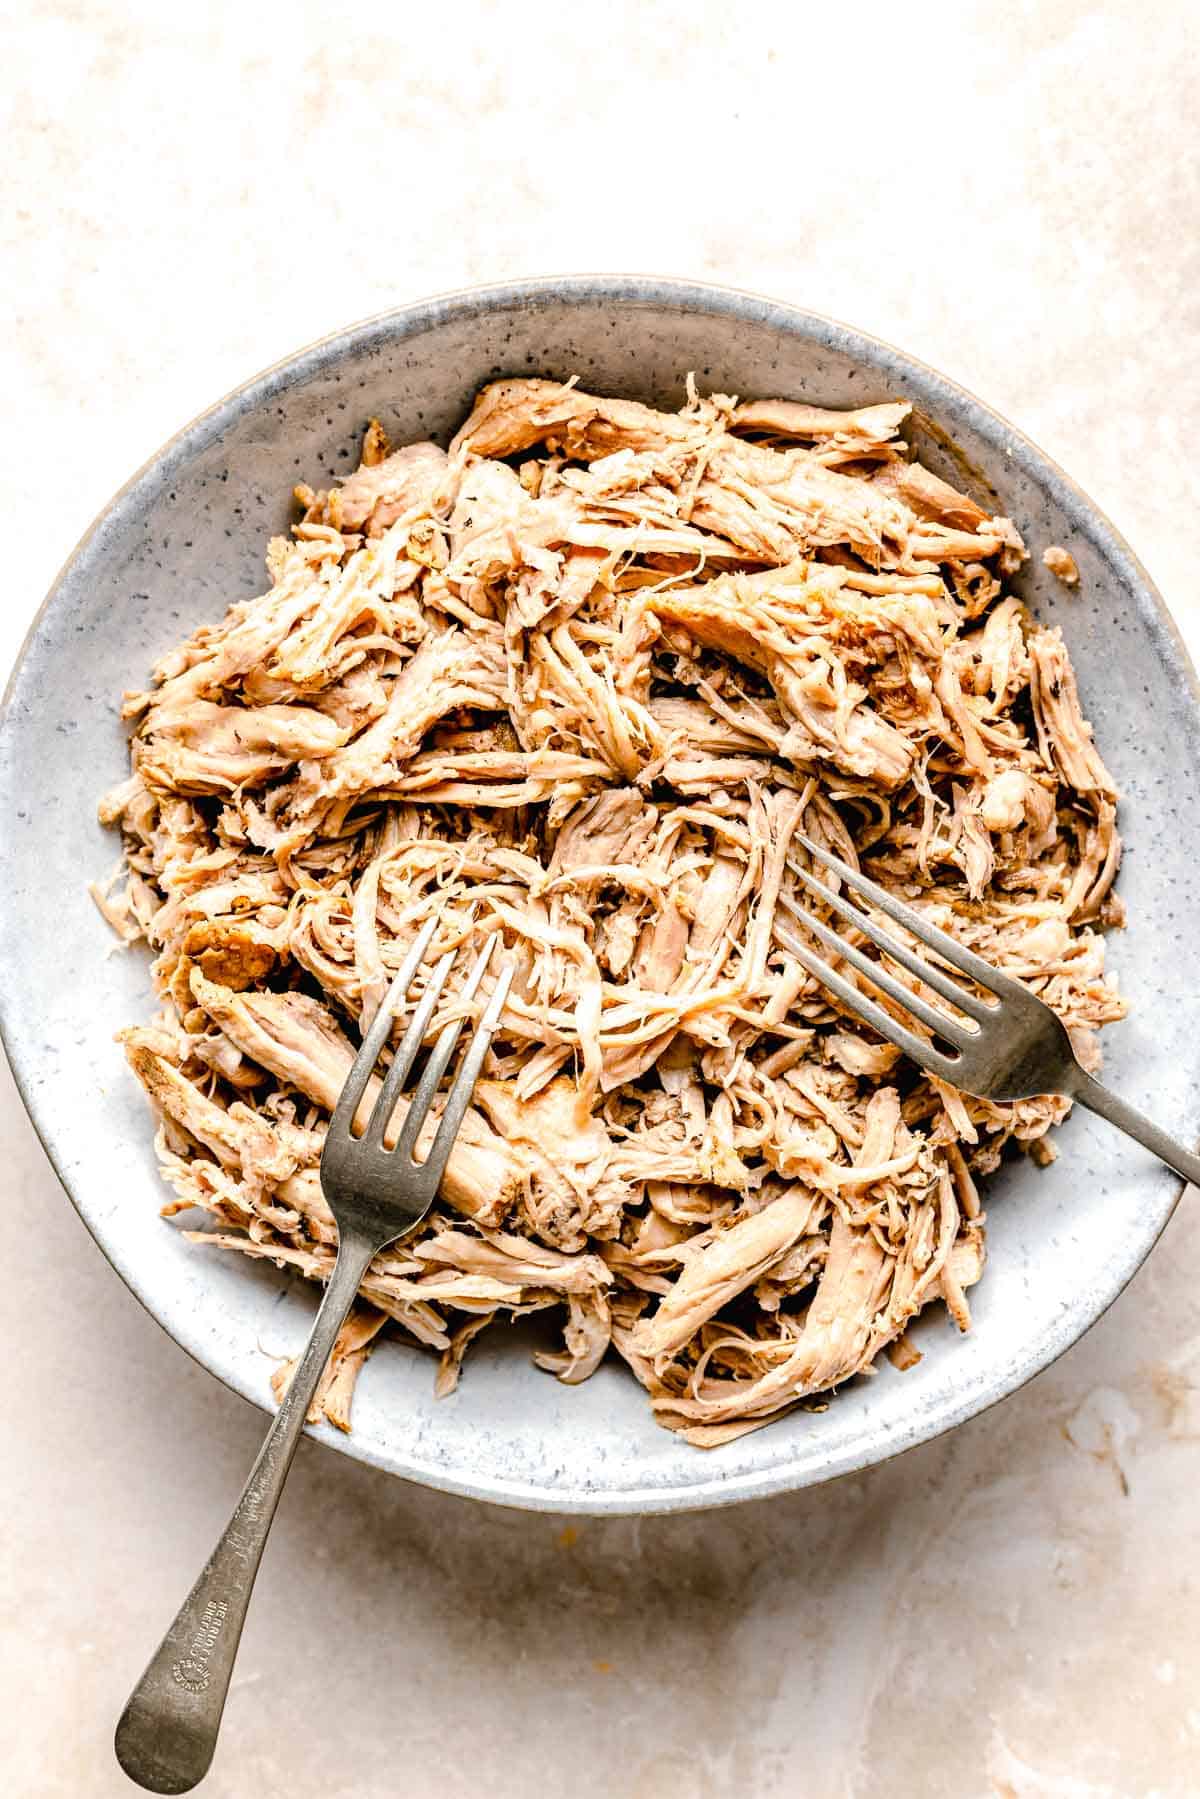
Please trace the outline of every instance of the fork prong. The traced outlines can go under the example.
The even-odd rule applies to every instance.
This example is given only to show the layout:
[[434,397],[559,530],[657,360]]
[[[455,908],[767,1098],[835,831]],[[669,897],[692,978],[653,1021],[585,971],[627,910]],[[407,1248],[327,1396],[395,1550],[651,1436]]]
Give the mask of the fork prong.
[[[418,1136],[425,1122],[443,1074],[453,1054],[466,1020],[461,1016],[444,1027],[431,1051],[417,1087],[412,1097],[396,1147],[397,1154],[411,1161]],[[488,939],[463,987],[461,1001],[468,1001],[474,997],[489,963],[496,940],[493,934]]]
[[839,998],[847,1008],[901,1050],[920,1066],[941,1078],[953,1081],[955,1063],[917,1035],[898,1023],[882,1008],[831,967],[786,927],[776,927],[776,938],[819,981]]
[[426,1030],[456,957],[456,951],[450,950],[441,958],[430,973],[429,980],[394,1056],[363,1134],[363,1140],[382,1141],[404,1081],[411,1069],[425,1035]]
[[[789,896],[780,894],[780,903],[828,949],[848,962],[876,986],[931,1030],[961,1048],[972,1034],[962,1021],[934,1007],[898,980],[878,962],[870,958],[823,922],[800,906]],[[887,947],[886,936],[883,947]]]
[[366,1034],[347,1078],[330,1121],[328,1135],[348,1134],[381,1050],[389,1034],[395,1010],[407,991],[435,932],[437,920],[432,917],[421,930],[397,973]]
[[[797,831],[792,841],[800,844],[819,862],[830,869],[865,899],[903,926],[914,936],[946,961],[999,998],[1028,997],[1026,990],[945,932],[930,923],[914,908],[895,898],[877,884]],[[973,996],[954,990],[946,995],[956,1004],[970,1002]],[[982,1020],[992,1015],[992,1010],[976,999],[977,1010],[971,1014]],[[926,979],[923,965],[917,972]]]
[[[809,890],[841,918],[860,931],[883,952],[968,1016],[981,1023],[992,1013],[992,1007],[912,950],[884,928],[861,907],[855,905],[842,894],[835,892],[810,871],[789,859],[788,869],[806,884]],[[790,895],[780,892],[779,903],[789,910],[798,913],[800,909]]]
[[469,1104],[492,1037],[497,1027],[515,972],[515,964],[509,961],[501,970],[486,1011],[469,1045],[449,1094],[430,1153],[422,1167],[425,1178],[435,1186],[439,1186],[454,1142]]

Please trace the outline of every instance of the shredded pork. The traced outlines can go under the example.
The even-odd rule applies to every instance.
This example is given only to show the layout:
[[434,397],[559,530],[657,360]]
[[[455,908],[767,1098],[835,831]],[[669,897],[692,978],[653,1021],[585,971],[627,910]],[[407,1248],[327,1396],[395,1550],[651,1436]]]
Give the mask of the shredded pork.
[[[453,1388],[471,1341],[494,1319],[553,1309],[563,1318],[562,1348],[538,1359],[564,1382],[584,1380],[613,1347],[645,1387],[657,1419],[701,1446],[717,1445],[868,1369],[882,1350],[909,1366],[906,1325],[936,1299],[967,1329],[967,1291],[982,1271],[984,1221],[977,1186],[1011,1140],[1042,1162],[1069,1103],[1056,1097],[996,1106],[929,1080],[849,1017],[775,941],[778,902],[796,883],[797,831],[833,848],[1048,1000],[1093,1068],[1097,1029],[1124,1011],[1104,968],[1102,926],[1120,923],[1115,791],[1086,724],[1061,633],[1034,625],[1004,585],[1025,554],[1016,530],[909,458],[902,401],[838,412],[785,401],[689,397],[675,414],[537,379],[487,386],[447,452],[428,442],[393,449],[373,420],[357,473],[326,491],[296,490],[303,517],[267,550],[271,586],[164,656],[147,691],[126,695],[131,774],[100,806],[124,842],[124,880],[96,892],[118,934],[151,946],[159,1015],[122,1033],[128,1060],[156,1108],[169,1212],[209,1215],[196,1239],[327,1280],[337,1244],[317,1173],[323,1133],[359,1037],[423,921],[439,920],[432,954],[497,933],[519,972],[436,1207],[420,1230],[373,1261],[315,1406],[348,1429],[353,1381],[388,1319],[439,1354],[438,1392]],[[432,1037],[459,1004],[451,991],[429,1024]]]

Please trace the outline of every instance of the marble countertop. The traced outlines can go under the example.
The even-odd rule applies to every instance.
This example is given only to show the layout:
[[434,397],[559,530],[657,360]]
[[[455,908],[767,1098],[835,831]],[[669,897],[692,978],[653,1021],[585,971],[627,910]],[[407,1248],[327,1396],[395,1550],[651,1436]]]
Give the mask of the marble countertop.
[[[179,424],[263,365],[341,323],[429,292],[484,280],[576,269],[659,271],[753,287],[845,319],[932,362],[1017,421],[1110,512],[1161,586],[1194,652],[1200,650],[1191,459],[1200,425],[1200,182],[1195,147],[1200,35],[1174,0],[1107,9],[1083,0],[778,11],[616,0],[600,12],[477,1],[344,15],[306,0],[279,7],[30,1],[0,8],[4,134],[0,228],[10,321],[0,340],[5,578],[0,658],[7,665],[55,570],[111,491]],[[602,1799],[719,1799],[748,1792],[813,1799],[1172,1799],[1200,1791],[1200,1236],[1190,1195],[1143,1273],[1087,1340],[1020,1394],[951,1436],[838,1486],[705,1516],[593,1522],[502,1512],[411,1488],[305,1442],[268,1550],[207,1792],[217,1799],[521,1798],[542,1788]],[[128,1688],[207,1551],[260,1441],[264,1420],[177,1351],[111,1273],[59,1190],[4,1070],[1,1094],[8,1260],[0,1324],[10,1442],[0,1474],[0,1679],[4,1791],[30,1799],[101,1799],[131,1790],[111,1758],[110,1732]]]

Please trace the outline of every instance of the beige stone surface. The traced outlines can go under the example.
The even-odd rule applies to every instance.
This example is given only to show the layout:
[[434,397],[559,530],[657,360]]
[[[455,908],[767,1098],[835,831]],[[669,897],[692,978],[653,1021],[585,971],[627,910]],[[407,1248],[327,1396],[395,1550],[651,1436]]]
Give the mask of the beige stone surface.
[[[27,2],[0,5],[3,278],[0,660],[9,661],[53,572],[112,489],[186,418],[264,364],[347,320],[440,288],[531,273],[592,269],[674,272],[762,289],[891,338],[981,393],[1053,453],[1120,523],[1199,647],[1194,449],[1200,425],[1199,34],[1180,1],[999,0],[923,6],[523,5],[451,0],[435,7]],[[566,1524],[422,1493],[305,1443],[264,1564],[212,1777],[212,1799],[386,1799],[569,1792],[583,1799],[774,1799],[1178,1799],[1200,1792],[1200,1240],[1191,1199],[1132,1288],[1086,1341],[1017,1397],[947,1439],[837,1487],[707,1516]],[[110,1758],[110,1730],[129,1685],[208,1548],[259,1442],[263,1419],[185,1359],[112,1276],[60,1192],[4,1074],[3,1113],[5,1447],[0,1472],[0,1790],[16,1799],[102,1799],[130,1790]]]

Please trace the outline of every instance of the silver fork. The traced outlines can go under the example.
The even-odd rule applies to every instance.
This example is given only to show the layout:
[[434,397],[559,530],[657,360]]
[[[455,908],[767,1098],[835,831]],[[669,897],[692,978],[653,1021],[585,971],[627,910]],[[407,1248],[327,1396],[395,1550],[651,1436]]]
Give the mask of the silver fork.
[[775,939],[850,1010],[929,1073],[970,1094],[1004,1102],[1050,1093],[1067,1095],[1124,1131],[1185,1179],[1200,1186],[1200,1158],[1090,1076],[1077,1061],[1066,1029],[1054,1011],[1017,980],[1005,975],[856,870],[799,833],[794,840],[853,891],[993,997],[984,1000],[883,927],[869,912],[792,860],[788,867],[827,907],[954,1010],[934,1005],[784,892],[778,903],[823,945],[864,977],[937,1038],[933,1043],[905,1025],[814,952],[789,927],[776,921]]
[[[370,1261],[382,1248],[420,1224],[435,1197],[514,975],[512,964],[504,965],[448,1095],[429,1154],[422,1163],[414,1159],[415,1146],[463,1027],[462,1019],[447,1024],[433,1046],[393,1151],[385,1147],[384,1134],[456,956],[452,950],[439,959],[390,1066],[361,1137],[351,1132],[376,1063],[388,1037],[395,1008],[407,992],[432,940],[436,920],[421,932],[366,1033],[329,1125],[320,1165],[321,1184],[339,1230],[337,1259],[303,1355],[223,1536],[129,1699],[115,1732],[116,1757],[130,1778],[153,1793],[190,1791],[210,1766],[242,1628],[265,1542],[316,1388]],[[474,964],[461,997],[474,998],[488,965],[494,936]]]

